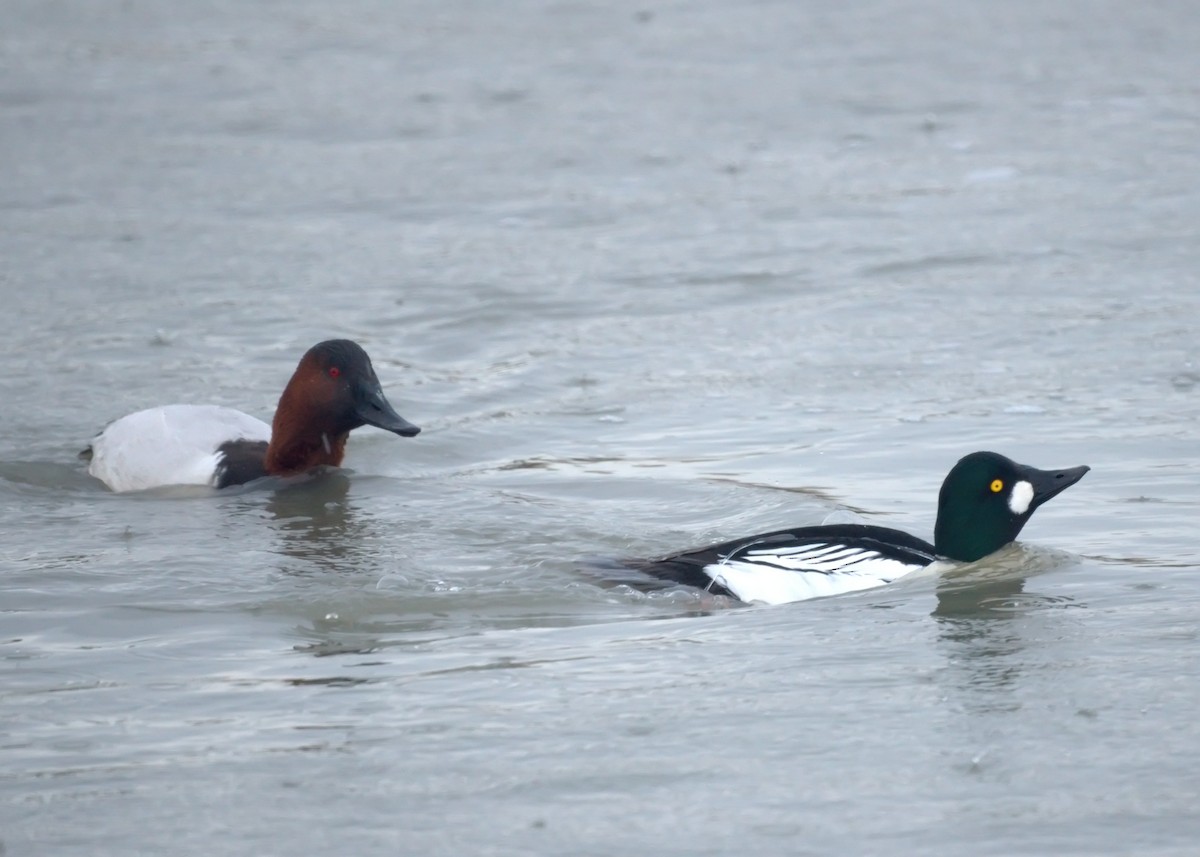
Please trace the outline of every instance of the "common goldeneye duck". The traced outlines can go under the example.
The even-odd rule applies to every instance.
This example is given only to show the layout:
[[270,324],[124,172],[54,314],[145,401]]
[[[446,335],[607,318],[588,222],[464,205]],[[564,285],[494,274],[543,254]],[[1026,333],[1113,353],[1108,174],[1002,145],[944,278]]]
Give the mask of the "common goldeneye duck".
[[366,351],[351,340],[329,340],[315,345],[304,354],[282,394],[271,426],[240,411],[220,406],[174,404],[135,412],[112,422],[99,433],[79,457],[91,460],[87,471],[118,493],[171,485],[203,485],[219,488],[242,484],[268,475],[284,477],[302,474],[321,466],[339,466],[350,431],[370,424],[408,438],[421,431],[398,414],[385,397]]
[[654,560],[627,561],[626,566],[656,577],[741,600],[777,604],[871,588],[886,584],[940,560],[977,561],[1012,542],[1038,507],[1081,479],[1091,468],[1084,466],[1060,470],[1041,470],[1017,463],[994,452],[974,452],[957,461],[941,486],[933,544],[898,530],[877,526],[853,524],[815,526],[772,532]]

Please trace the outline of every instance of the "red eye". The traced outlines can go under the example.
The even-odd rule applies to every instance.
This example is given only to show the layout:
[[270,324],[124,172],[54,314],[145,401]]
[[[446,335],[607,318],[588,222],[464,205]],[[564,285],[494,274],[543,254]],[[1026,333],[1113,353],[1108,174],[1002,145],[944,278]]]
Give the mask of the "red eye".
[[335,378],[339,377],[341,373],[338,367],[334,366],[329,369],[328,373],[331,378]]

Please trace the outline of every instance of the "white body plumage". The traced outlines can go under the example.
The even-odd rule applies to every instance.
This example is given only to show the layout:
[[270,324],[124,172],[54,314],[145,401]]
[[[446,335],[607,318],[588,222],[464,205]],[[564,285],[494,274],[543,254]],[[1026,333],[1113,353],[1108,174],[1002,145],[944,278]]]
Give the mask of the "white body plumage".
[[703,567],[705,574],[743,601],[770,604],[780,604],[878,587],[892,582],[908,574],[928,567],[929,563],[912,563],[889,557],[868,548],[831,542],[780,546],[742,546],[730,557]]
[[88,472],[117,492],[135,491],[163,485],[214,485],[221,462],[220,445],[233,440],[270,441],[272,428],[264,422],[234,409],[219,406],[178,404],[147,409],[130,414],[111,423],[92,440]]

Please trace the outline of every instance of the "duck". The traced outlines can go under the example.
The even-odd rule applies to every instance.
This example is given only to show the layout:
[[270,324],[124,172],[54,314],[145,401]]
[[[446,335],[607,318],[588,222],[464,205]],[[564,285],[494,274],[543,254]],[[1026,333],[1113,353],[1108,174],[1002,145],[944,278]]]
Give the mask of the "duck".
[[123,493],[175,485],[200,485],[218,489],[245,484],[264,477],[291,477],[309,473],[321,467],[340,467],[350,431],[369,424],[407,438],[417,435],[421,429],[400,416],[386,398],[365,349],[349,339],[332,339],[315,344],[304,354],[283,391],[271,425],[233,408],[210,405],[176,404],[140,410],[109,423],[79,455],[88,462],[88,472],[114,492]]
[[933,543],[899,530],[866,524],[835,524],[785,529],[730,541],[653,560],[627,560],[621,566],[650,576],[652,584],[620,579],[644,590],[678,583],[743,602],[780,604],[883,586],[920,569],[979,561],[1014,541],[1037,508],[1080,480],[1090,469],[1087,465],[1050,471],[1023,465],[995,452],[979,451],[964,456],[954,465],[941,484]]

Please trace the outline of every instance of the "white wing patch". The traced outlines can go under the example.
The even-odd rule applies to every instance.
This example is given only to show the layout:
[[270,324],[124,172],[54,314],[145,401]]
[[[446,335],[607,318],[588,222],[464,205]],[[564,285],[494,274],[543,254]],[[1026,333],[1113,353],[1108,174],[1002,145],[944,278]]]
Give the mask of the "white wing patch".
[[168,485],[212,485],[220,458],[216,448],[227,441],[239,439],[270,441],[271,429],[267,424],[239,411],[225,407],[197,405],[171,405],[137,412],[118,419],[105,428],[92,442],[92,458],[87,471],[117,492],[133,491]]
[[705,566],[704,571],[713,581],[722,585],[742,601],[779,604],[877,587],[891,582],[909,573],[924,568],[926,564],[906,562],[883,555],[871,549],[835,543],[807,544],[741,549],[722,561]]

